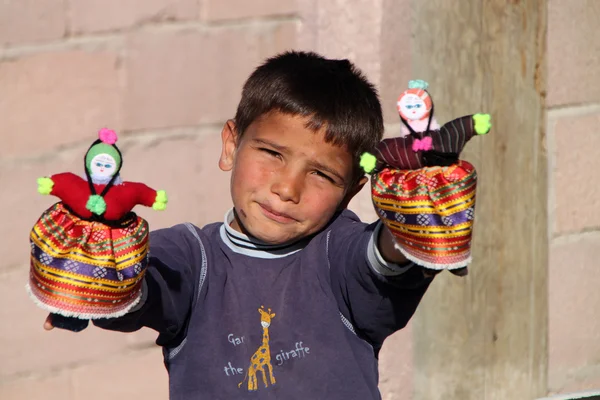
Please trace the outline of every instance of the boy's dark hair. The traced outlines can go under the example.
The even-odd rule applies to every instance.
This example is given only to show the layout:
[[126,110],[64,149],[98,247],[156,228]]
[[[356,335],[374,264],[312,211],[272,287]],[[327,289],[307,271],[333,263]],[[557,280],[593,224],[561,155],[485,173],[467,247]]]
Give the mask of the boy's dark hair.
[[325,126],[325,141],[338,146],[345,146],[353,156],[355,163],[355,175],[362,176],[362,172],[358,166],[359,156],[366,151],[372,151],[381,140],[383,135],[383,121],[382,112],[376,89],[349,60],[330,60],[312,52],[286,52],[269,59],[252,73],[244,85],[241,100],[238,106],[235,118],[238,135],[242,135],[251,123],[263,115],[273,110],[295,115],[310,117],[307,127],[316,131]]

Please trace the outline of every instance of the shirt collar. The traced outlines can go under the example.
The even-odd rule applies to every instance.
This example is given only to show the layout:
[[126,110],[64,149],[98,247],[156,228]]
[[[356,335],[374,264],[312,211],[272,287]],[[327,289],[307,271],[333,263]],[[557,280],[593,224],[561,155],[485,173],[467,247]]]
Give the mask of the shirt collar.
[[288,256],[302,250],[306,245],[310,239],[306,238],[296,242],[287,244],[279,244],[275,245],[266,243],[257,239],[244,234],[233,229],[230,225],[234,218],[233,208],[225,213],[224,223],[220,229],[220,235],[222,240],[230,249],[236,253],[258,258],[280,258]]

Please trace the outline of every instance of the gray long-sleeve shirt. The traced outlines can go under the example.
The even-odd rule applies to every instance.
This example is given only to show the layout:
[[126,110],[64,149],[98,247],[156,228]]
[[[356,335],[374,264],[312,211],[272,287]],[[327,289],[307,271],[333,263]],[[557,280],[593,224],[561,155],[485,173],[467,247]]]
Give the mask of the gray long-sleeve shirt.
[[337,215],[323,231],[300,242],[283,246],[270,246],[256,242],[230,228],[228,222],[209,225],[201,229],[188,223],[153,232],[150,241],[150,262],[144,284],[144,298],[137,310],[119,319],[94,321],[97,326],[118,331],[133,331],[145,326],[158,330],[157,344],[163,346],[166,366],[169,373],[170,398],[174,400],[207,399],[301,399],[356,400],[379,399],[377,357],[385,338],[407,324],[431,281],[423,277],[422,269],[411,264],[403,266],[386,263],[377,252],[374,239],[380,224],[363,224],[349,210]]

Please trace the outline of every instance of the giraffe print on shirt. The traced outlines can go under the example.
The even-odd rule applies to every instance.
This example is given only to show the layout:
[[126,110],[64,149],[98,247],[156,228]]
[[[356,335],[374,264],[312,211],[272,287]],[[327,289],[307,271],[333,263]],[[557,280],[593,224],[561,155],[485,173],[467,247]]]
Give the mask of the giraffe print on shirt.
[[[263,331],[262,343],[250,359],[250,364],[247,370],[244,380],[237,385],[240,387],[247,381],[247,387],[248,391],[254,391],[258,389],[257,371],[262,373],[262,378],[265,388],[276,383],[275,377],[273,375],[273,368],[271,362],[271,356],[269,344],[269,328],[271,321],[275,316],[275,313],[271,313],[271,309],[265,310],[263,305],[258,310],[261,316],[261,324]],[[269,380],[267,380],[267,371],[268,373]]]

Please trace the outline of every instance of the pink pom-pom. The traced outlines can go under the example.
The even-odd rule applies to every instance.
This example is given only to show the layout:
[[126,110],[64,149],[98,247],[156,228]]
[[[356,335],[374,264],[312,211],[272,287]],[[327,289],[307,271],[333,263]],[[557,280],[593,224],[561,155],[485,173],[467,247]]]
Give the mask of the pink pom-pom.
[[99,139],[104,143],[112,145],[116,143],[117,141],[117,134],[112,130],[106,128],[102,128],[99,132]]

